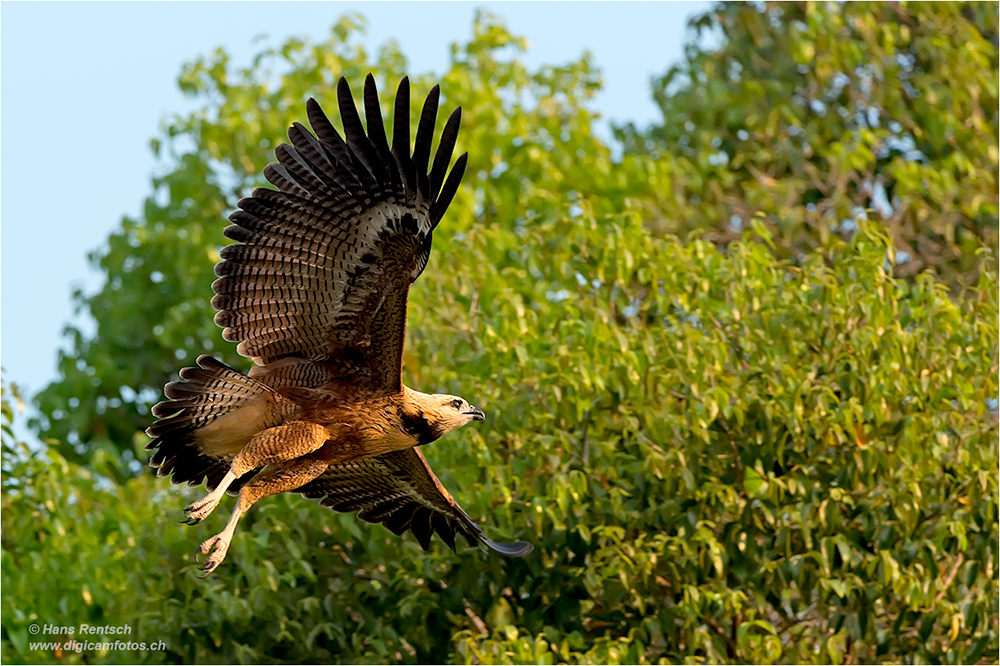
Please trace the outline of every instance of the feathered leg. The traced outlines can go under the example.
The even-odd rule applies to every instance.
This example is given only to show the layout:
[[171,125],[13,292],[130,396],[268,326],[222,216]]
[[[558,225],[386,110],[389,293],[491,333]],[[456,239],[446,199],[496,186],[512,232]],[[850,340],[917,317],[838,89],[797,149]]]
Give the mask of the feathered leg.
[[234,481],[253,469],[295,459],[309,454],[320,448],[328,438],[329,434],[326,428],[316,424],[303,422],[293,422],[285,425],[269,428],[255,435],[234,459],[229,470],[216,488],[200,500],[193,503],[183,510],[187,517],[184,522],[193,525],[199,523],[215,510],[228,488]]
[[225,558],[239,519],[254,503],[266,497],[286,491],[293,490],[313,480],[327,469],[329,463],[310,456],[289,462],[279,467],[269,467],[251,480],[241,489],[236,506],[224,530],[201,544],[195,555],[208,555],[202,570],[206,572],[206,576],[212,573]]

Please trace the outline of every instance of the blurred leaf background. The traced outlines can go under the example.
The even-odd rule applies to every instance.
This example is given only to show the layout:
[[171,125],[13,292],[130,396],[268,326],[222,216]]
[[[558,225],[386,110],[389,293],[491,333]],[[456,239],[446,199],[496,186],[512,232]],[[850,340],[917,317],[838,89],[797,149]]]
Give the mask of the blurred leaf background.
[[[439,81],[414,70],[392,43],[371,54],[357,44],[364,18],[345,15],[320,44],[293,39],[237,64],[223,50],[185,65],[177,83],[200,107],[171,121],[150,146],[169,169],[154,179],[141,216],[124,223],[90,259],[107,278],[102,291],[75,299],[98,323],[93,336],[72,329],[57,381],[33,398],[42,413],[31,425],[47,445],[34,451],[11,433],[21,397],[4,382],[2,657],[5,662],[712,663],[995,662],[997,651],[997,404],[998,16],[994,3],[896,3],[721,4],[692,22],[687,56],[652,85],[664,118],[652,127],[617,126],[612,146],[594,136],[591,100],[602,84],[598,64],[588,58],[531,69],[522,64],[526,46],[496,15],[480,11],[467,42],[453,45],[450,68],[441,80],[444,108],[464,108],[458,150],[471,153],[466,180],[437,235],[429,267],[411,291],[404,374],[411,387],[462,394],[485,407],[489,420],[439,441],[425,451],[442,482],[493,537],[530,539],[537,551],[525,560],[505,560],[434,541],[430,549],[289,494],[264,501],[245,518],[225,566],[206,582],[196,579],[192,553],[203,537],[172,519],[199,490],[173,487],[145,469],[144,430],[165,383],[203,352],[248,369],[212,322],[211,286],[227,212],[262,179],[261,172],[310,95],[333,110],[335,79],[375,73],[389,119],[391,91],[408,74],[418,99]],[[31,649],[30,623],[132,625],[135,637],[166,642],[166,651],[55,652]],[[710,49],[698,37],[709,32],[720,38]]]

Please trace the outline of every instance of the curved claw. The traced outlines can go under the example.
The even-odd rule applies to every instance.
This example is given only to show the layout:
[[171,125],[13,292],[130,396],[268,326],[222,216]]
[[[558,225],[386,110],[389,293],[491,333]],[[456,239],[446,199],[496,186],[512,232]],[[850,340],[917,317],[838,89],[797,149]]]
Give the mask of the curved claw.
[[198,568],[206,573],[202,576],[197,576],[201,579],[204,579],[211,575],[217,567],[219,565],[210,566],[206,562],[206,566]]
[[206,497],[192,503],[183,509],[186,519],[187,524],[192,525],[200,523],[213,513],[219,503],[219,499],[211,494]]
[[205,565],[199,568],[199,570],[205,572],[203,576],[198,576],[199,579],[205,579],[212,574],[219,564],[206,561]]
[[195,558],[197,563],[200,563],[198,556],[200,554],[208,556],[204,564],[200,570],[205,572],[205,577],[211,574],[224,560],[228,550],[229,545],[229,541],[224,531],[222,534],[214,536],[202,543],[196,551]]

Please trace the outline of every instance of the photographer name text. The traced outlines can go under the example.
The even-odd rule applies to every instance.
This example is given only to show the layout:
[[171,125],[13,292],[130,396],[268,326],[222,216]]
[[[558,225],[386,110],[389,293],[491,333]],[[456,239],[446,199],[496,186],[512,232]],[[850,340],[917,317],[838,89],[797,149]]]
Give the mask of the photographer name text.
[[100,626],[83,623],[76,626],[67,626],[51,624],[32,624],[29,628],[30,633],[34,634],[51,635],[131,635],[132,631],[132,627],[128,625],[108,625]]

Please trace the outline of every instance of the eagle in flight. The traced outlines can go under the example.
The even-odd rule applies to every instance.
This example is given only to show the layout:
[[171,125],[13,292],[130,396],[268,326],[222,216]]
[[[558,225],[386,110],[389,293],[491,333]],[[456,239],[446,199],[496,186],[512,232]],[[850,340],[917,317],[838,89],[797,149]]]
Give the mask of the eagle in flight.
[[346,79],[340,78],[337,93],[344,134],[342,138],[314,98],[305,104],[313,133],[295,122],[264,175],[278,190],[259,188],[239,202],[223,235],[237,242],[222,249],[212,303],[225,340],[238,342],[237,351],[255,364],[247,376],[206,355],[164,388],[167,399],[151,409],[159,420],[147,430],[152,467],[175,483],[206,484],[209,494],[185,508],[186,523],[197,524],[211,514],[226,493],[239,496],[226,528],[199,546],[207,576],[224,560],[240,517],[258,500],[285,491],[297,492],[339,512],[356,512],[363,521],[380,522],[397,536],[410,529],[425,550],[434,531],[454,550],[456,533],[507,556],[525,556],[534,549],[528,542],[502,543],[491,541],[441,484],[418,448],[474,420],[484,420],[484,413],[459,396],[421,393],[402,384],[401,374],[408,289],[427,265],[433,233],[458,189],[468,158],[463,153],[448,172],[460,124],[460,107],[447,118],[432,165],[430,157],[440,92],[436,85],[425,101],[410,153],[409,79],[403,78],[396,95],[391,148],[387,140],[374,78],[369,74],[364,89],[365,131]]

